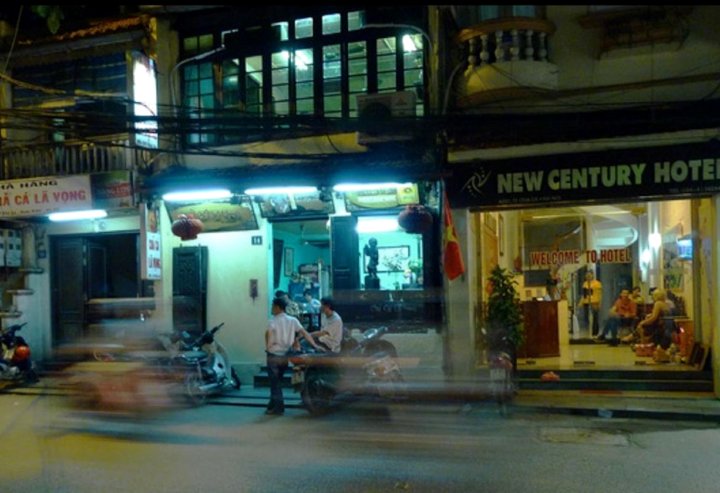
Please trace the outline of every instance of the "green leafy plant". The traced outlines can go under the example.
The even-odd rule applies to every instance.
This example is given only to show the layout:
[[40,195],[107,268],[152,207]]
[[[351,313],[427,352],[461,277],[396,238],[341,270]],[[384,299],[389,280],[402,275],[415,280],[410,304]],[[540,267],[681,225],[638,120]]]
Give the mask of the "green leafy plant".
[[421,276],[423,269],[423,263],[422,259],[413,259],[408,261],[408,269],[412,272],[417,276]]
[[489,295],[486,307],[485,325],[488,348],[492,351],[507,351],[514,356],[518,347],[522,344],[524,337],[524,329],[522,317],[522,309],[519,297],[515,287],[517,283],[513,280],[513,274],[497,265],[491,272],[488,289]]

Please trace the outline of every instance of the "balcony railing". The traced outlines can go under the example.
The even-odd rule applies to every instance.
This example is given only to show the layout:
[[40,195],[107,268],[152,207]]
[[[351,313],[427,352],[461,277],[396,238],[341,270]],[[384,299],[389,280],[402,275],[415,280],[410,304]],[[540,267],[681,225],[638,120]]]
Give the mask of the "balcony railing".
[[504,61],[531,61],[548,62],[548,56],[547,37],[555,32],[555,26],[552,22],[542,19],[523,17],[513,17],[486,21],[460,31],[456,37],[457,43],[467,43],[468,62],[471,68]]
[[4,180],[45,176],[87,174],[119,170],[133,170],[149,162],[152,151],[135,148],[131,148],[128,139],[113,139],[95,143],[64,142],[56,144],[29,146],[6,146],[0,148],[0,156],[2,167],[0,179]]

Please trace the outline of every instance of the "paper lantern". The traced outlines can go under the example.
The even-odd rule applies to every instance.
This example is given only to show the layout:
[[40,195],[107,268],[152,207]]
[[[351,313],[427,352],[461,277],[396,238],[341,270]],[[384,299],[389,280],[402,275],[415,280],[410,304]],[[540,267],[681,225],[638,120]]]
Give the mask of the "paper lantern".
[[428,232],[432,226],[433,220],[432,214],[422,205],[408,205],[398,216],[398,223],[407,233],[418,233],[420,234]]
[[203,223],[192,215],[181,214],[173,223],[171,228],[173,233],[184,241],[185,240],[196,239],[198,234],[203,231]]

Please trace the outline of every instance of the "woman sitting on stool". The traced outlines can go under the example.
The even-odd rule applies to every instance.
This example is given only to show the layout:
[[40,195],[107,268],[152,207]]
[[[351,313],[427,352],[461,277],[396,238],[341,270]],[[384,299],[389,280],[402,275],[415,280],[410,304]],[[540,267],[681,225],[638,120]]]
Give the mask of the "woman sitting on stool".
[[[670,305],[666,302],[666,292],[662,289],[655,289],[652,294],[654,302],[652,312],[636,325],[640,344],[650,343],[651,339],[659,340],[665,331],[665,318],[670,316],[672,313]],[[632,342],[635,334],[631,334],[622,340],[622,342]]]

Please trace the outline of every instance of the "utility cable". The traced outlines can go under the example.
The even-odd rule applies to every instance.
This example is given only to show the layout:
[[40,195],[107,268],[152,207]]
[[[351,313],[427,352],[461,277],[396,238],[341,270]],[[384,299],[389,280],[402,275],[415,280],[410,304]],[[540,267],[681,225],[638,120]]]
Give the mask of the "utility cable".
[[19,10],[15,28],[12,41],[8,52],[2,72],[6,74],[8,67],[9,63],[16,43],[21,19],[24,5],[21,4]]

